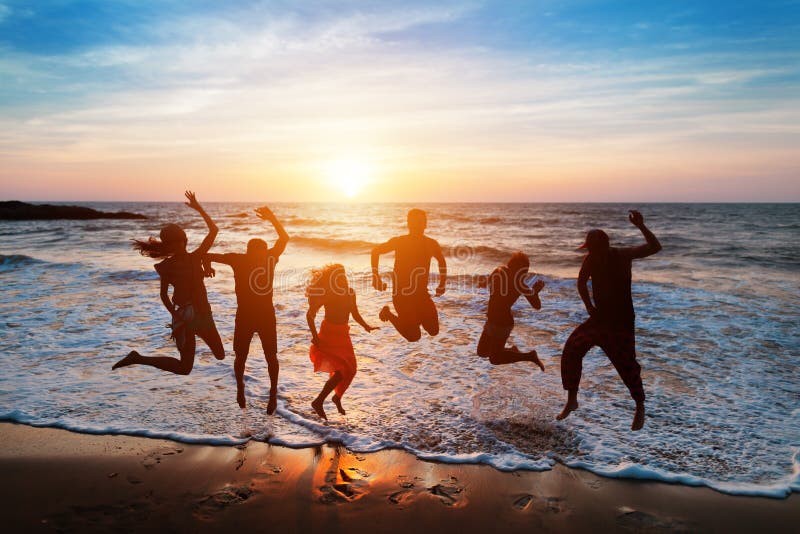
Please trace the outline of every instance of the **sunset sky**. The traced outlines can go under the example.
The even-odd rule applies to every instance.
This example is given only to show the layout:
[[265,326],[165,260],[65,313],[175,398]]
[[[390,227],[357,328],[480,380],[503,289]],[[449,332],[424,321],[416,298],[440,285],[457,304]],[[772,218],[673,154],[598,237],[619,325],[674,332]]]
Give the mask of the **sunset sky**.
[[568,1],[486,2],[163,1],[0,1],[0,199],[47,200],[178,200],[187,186],[205,200],[297,201],[351,199],[357,201],[800,201],[800,1],[719,2],[697,1],[644,2]]

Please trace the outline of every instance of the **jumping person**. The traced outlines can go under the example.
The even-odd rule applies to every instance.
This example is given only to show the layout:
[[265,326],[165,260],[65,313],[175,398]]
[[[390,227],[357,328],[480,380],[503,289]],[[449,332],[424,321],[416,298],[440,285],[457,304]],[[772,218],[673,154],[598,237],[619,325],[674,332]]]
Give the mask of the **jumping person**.
[[528,256],[519,251],[514,253],[505,265],[497,267],[490,276],[488,282],[490,296],[487,309],[487,319],[478,343],[477,354],[488,359],[494,366],[525,361],[533,362],[544,372],[544,365],[539,359],[536,351],[522,352],[513,344],[509,349],[505,346],[514,326],[514,320],[511,308],[520,296],[524,296],[533,308],[537,310],[541,309],[539,293],[545,285],[542,280],[537,280],[530,289],[525,283],[530,264]]
[[[145,256],[163,260],[154,266],[161,280],[160,298],[172,317],[172,333],[181,359],[170,357],[144,357],[134,350],[113,366],[111,370],[132,365],[149,365],[175,374],[188,375],[193,367],[196,345],[196,336],[200,337],[209,347],[218,360],[224,359],[224,349],[212,315],[204,283],[204,272],[201,260],[213,244],[218,232],[216,225],[198,202],[194,193],[188,190],[185,195],[188,200],[185,204],[195,210],[202,216],[208,227],[208,233],[198,248],[191,252],[187,252],[187,235],[177,224],[168,224],[160,230],[160,239],[151,237],[146,241],[134,240],[133,248]],[[174,288],[171,299],[169,293],[170,285]]]
[[237,402],[243,410],[246,406],[244,379],[244,373],[253,335],[257,333],[260,339],[267,364],[270,378],[270,390],[267,414],[273,414],[277,406],[277,384],[279,372],[279,363],[277,357],[276,317],[273,302],[273,283],[275,267],[289,240],[289,235],[273,213],[268,207],[262,207],[255,210],[258,217],[271,223],[279,237],[271,249],[263,239],[251,239],[247,244],[246,253],[209,254],[204,257],[208,274],[212,276],[216,273],[210,266],[211,262],[226,264],[233,268],[237,306],[234,334],[234,350],[235,354],[234,369],[237,386]]
[[[646,243],[637,247],[625,248],[610,247],[608,235],[601,230],[595,229],[588,232],[583,246],[589,253],[584,259],[577,282],[578,291],[590,317],[573,331],[564,347],[561,362],[562,385],[568,393],[568,399],[557,419],[562,420],[579,407],[577,397],[582,369],[582,359],[593,346],[600,346],[612,362],[636,403],[636,407],[631,429],[635,431],[643,428],[645,416],[645,396],[635,350],[635,317],[631,291],[631,260],[647,257],[661,251],[661,245],[653,233],[645,226],[643,216],[637,211],[629,211],[629,221],[643,233]],[[592,279],[592,300],[586,283]]]
[[391,322],[400,334],[410,342],[418,341],[421,337],[421,326],[432,336],[438,335],[439,325],[437,309],[428,292],[429,271],[431,259],[435,257],[439,266],[439,282],[435,295],[440,296],[445,293],[447,273],[446,262],[438,242],[424,234],[427,224],[427,217],[425,212],[419,209],[413,209],[408,212],[407,221],[409,231],[407,235],[395,237],[373,248],[371,256],[373,287],[378,291],[386,290],[386,285],[381,279],[379,273],[379,256],[391,252],[395,253],[393,276],[393,302],[396,315],[385,305],[381,310],[379,316],[381,320]]
[[[360,314],[357,305],[355,292],[349,287],[343,266],[339,264],[332,264],[313,272],[311,281],[306,291],[310,308],[305,316],[312,336],[312,344],[310,348],[310,358],[314,365],[314,372],[327,372],[330,376],[323,388],[311,405],[315,412],[322,418],[328,420],[322,404],[331,392],[335,391],[332,399],[340,414],[346,415],[341,400],[356,374],[357,365],[349,333],[349,322],[350,316],[368,332],[378,329],[367,324]],[[324,306],[325,316],[318,333],[314,322],[319,309]]]

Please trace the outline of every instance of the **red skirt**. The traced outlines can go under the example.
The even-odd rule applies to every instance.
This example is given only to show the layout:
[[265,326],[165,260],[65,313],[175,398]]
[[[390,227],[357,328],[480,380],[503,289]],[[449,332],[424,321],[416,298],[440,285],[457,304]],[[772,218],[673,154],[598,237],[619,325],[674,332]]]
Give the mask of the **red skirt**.
[[349,334],[349,324],[336,324],[323,320],[318,333],[319,344],[310,346],[310,360],[314,363],[314,372],[327,372],[331,375],[338,371],[342,377],[335,389],[336,395],[341,398],[351,383],[357,371],[357,366],[354,352]]

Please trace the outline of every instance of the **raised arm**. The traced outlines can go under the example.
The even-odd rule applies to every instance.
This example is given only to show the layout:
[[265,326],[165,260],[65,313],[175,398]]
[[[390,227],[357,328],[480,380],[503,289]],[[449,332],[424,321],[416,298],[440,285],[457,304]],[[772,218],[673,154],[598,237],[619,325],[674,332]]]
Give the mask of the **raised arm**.
[[264,206],[255,210],[257,216],[263,220],[268,221],[272,224],[278,235],[278,239],[272,249],[274,256],[280,256],[284,251],[290,238],[288,234],[283,226],[271,210],[268,207]]
[[584,260],[580,270],[577,282],[578,291],[589,315],[594,315],[596,309],[590,297],[587,283],[589,279],[589,257],[587,256]]
[[186,191],[185,195],[188,200],[186,203],[187,206],[197,211],[202,216],[208,227],[209,231],[199,247],[194,251],[200,254],[206,254],[213,244],[218,233],[218,228],[211,218],[197,201],[195,193],[191,191]]
[[439,269],[439,283],[436,289],[436,295],[439,296],[443,295],[446,289],[447,269],[446,261],[438,242],[433,239],[433,256],[437,261]]
[[374,289],[381,291],[386,290],[386,284],[381,280],[379,272],[379,261],[380,255],[396,250],[396,241],[393,239],[378,245],[373,248],[371,252],[372,280]]
[[308,326],[312,336],[312,343],[317,346],[319,342],[318,335],[315,323],[315,319],[318,311],[322,305],[321,299],[315,298],[309,300],[309,308],[306,315]]
[[642,214],[634,209],[629,212],[629,221],[641,231],[646,241],[646,243],[637,247],[622,249],[625,254],[632,259],[644,258],[650,256],[659,252],[662,248],[661,244],[654,234],[646,227]]
[[350,310],[354,320],[360,325],[368,332],[378,329],[378,327],[373,327],[366,323],[359,311],[357,305],[356,296],[355,292],[351,290],[350,296],[351,302],[351,308]]

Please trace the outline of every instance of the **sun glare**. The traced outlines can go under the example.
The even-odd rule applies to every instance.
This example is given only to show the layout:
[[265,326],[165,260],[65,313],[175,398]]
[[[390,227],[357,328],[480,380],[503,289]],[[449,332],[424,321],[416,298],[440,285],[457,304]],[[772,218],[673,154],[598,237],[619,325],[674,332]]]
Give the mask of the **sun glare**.
[[351,159],[341,159],[333,162],[329,165],[328,172],[328,176],[333,187],[349,198],[353,198],[358,195],[370,179],[370,168],[368,164],[362,161]]

